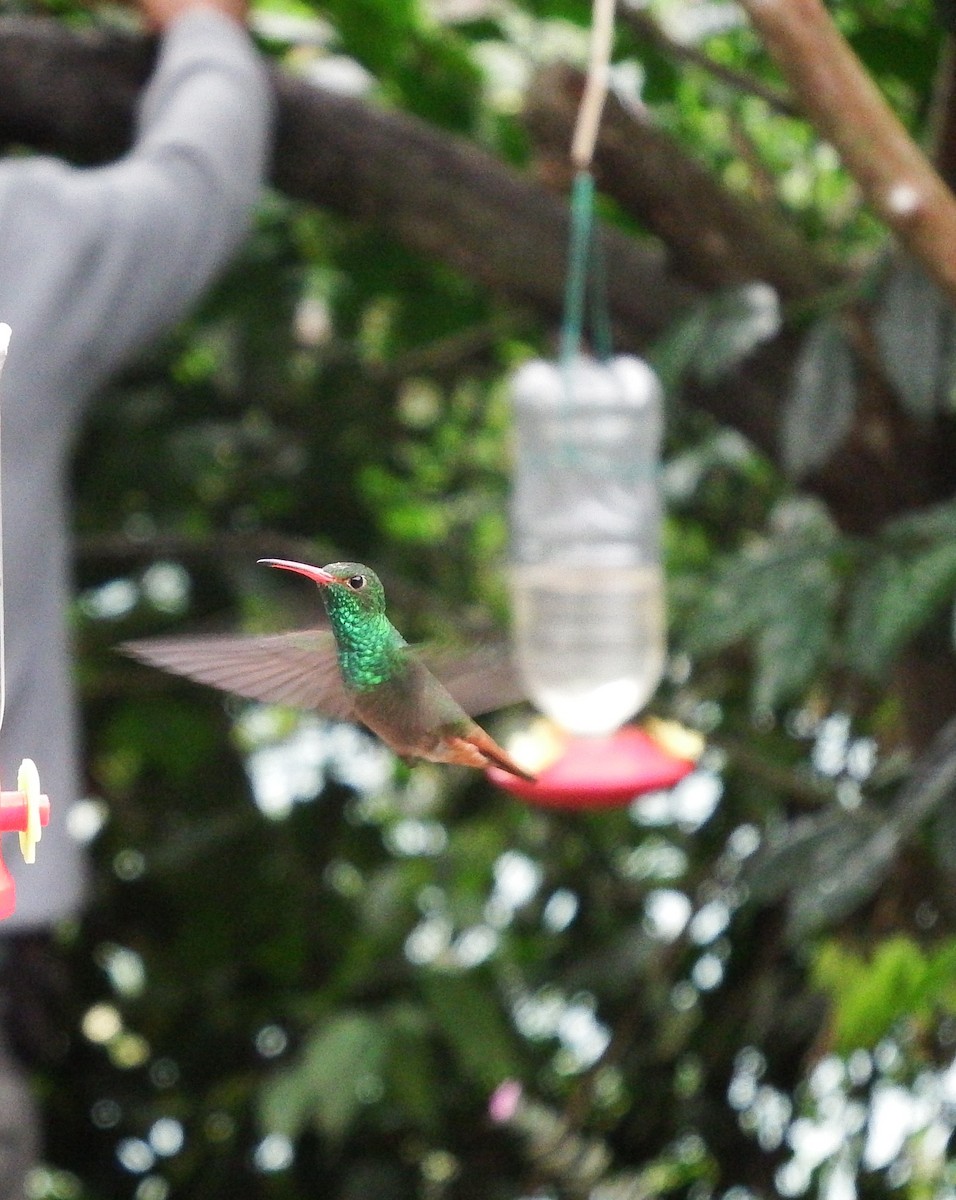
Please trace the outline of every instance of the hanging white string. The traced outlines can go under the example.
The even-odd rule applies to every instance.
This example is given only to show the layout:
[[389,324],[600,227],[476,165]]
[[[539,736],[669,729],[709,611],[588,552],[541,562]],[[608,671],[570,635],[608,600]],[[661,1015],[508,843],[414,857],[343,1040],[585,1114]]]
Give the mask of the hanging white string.
[[[0,728],[2,726],[5,710],[5,631],[4,610],[4,578],[3,555],[2,518],[2,466],[0,466]],[[4,323],[0,323],[0,377],[2,375],[12,332],[10,326]]]
[[594,0],[592,15],[592,26],[588,69],[584,90],[580,104],[571,146],[571,161],[577,171],[589,170],[593,156],[602,113],[609,86],[611,54],[615,20],[616,0]]

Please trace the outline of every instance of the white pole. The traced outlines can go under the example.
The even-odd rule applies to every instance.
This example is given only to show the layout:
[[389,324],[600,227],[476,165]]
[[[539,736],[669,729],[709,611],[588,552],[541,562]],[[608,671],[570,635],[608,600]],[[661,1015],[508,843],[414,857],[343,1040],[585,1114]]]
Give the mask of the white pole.
[[[5,710],[5,643],[4,598],[3,544],[2,531],[2,465],[0,465],[0,726],[2,726]],[[0,323],[0,376],[4,368],[12,332],[8,324]],[[2,452],[0,452],[0,464],[2,464]]]

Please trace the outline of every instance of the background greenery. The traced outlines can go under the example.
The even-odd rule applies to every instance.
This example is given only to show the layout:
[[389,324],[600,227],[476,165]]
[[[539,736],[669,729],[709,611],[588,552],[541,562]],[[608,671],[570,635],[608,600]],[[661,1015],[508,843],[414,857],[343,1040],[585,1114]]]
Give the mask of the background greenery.
[[[945,449],[953,418],[954,314],[916,268],[900,258],[813,126],[760,92],[781,87],[761,44],[733,5],[660,0],[651,18],[707,57],[702,64],[622,18],[615,53],[620,84],[728,194],[757,202],[799,235],[801,252],[824,264],[825,285],[776,309],[767,291],[728,277],[645,350],[669,385],[665,467],[671,664],[652,709],[705,732],[709,745],[697,774],[672,794],[592,816],[524,807],[474,774],[397,767],[362,735],[282,713],[257,713],[118,659],[110,647],[127,636],[208,627],[280,628],[307,618],[312,595],[253,565],[260,554],[373,562],[391,586],[396,622],[412,636],[504,628],[508,410],[503,382],[511,365],[554,346],[551,316],[509,302],[364,223],[269,195],[242,258],[196,315],[98,402],[76,456],[77,627],[91,798],[70,815],[95,861],[95,899],[85,919],[59,935],[70,972],[62,1038],[51,1038],[37,1073],[50,1123],[48,1162],[36,1185],[46,1197],[466,1199],[778,1195],[950,1197],[956,1190],[948,1149],[956,1123],[956,813],[952,737],[935,740],[953,678],[956,474],[912,457],[912,502],[868,507],[866,474],[842,479],[856,505],[815,475],[878,388],[898,420]],[[577,0],[418,4],[408,0],[276,1],[257,10],[264,49],[323,80],[361,65],[368,99],[472,140],[531,175],[542,164],[520,107],[535,68],[550,58],[583,62],[589,10]],[[928,139],[948,9],[925,0],[839,0],[828,7],[914,137]],[[757,355],[782,324],[793,358],[775,398],[785,411],[775,455],[707,415],[695,398]],[[604,214],[638,242],[651,240],[647,222],[606,196]]]

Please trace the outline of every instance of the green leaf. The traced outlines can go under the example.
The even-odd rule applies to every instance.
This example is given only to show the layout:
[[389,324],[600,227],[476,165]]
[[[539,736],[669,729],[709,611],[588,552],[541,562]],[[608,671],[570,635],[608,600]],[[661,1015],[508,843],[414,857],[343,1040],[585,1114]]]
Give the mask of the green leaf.
[[432,1131],[440,1126],[441,1116],[438,1085],[438,1069],[429,1034],[429,1024],[426,1011],[417,1005],[400,1003],[389,1014],[389,1046],[386,1070],[389,1096],[411,1123]]
[[853,356],[837,320],[829,315],[817,321],[807,333],[796,362],[790,391],[785,404],[782,421],[781,451],[784,468],[793,478],[800,479],[825,463],[850,429],[856,402],[856,382]]
[[956,873],[956,803],[941,803],[932,823],[932,832],[929,842],[935,861],[950,875]]
[[862,575],[851,597],[844,642],[847,662],[854,670],[874,678],[882,677],[900,650],[956,591],[956,542],[945,542],[906,557],[898,554],[882,554]]
[[851,812],[837,811],[791,822],[780,835],[769,841],[752,863],[746,879],[754,897],[769,902],[786,896],[788,903],[788,936],[795,942],[839,921],[872,895],[891,868],[901,841],[895,828],[876,815],[863,809]]
[[692,373],[704,384],[718,381],[760,346],[778,333],[781,325],[779,300],[776,291],[767,284],[755,282],[743,286],[725,289],[695,307],[683,318],[675,323],[654,349],[649,359],[667,391],[677,387],[686,373]]
[[956,969],[956,943],[949,942],[932,951],[925,951],[908,937],[897,935],[881,943],[867,959],[832,942],[822,945],[813,965],[814,983],[830,993],[833,1007],[831,1021],[834,1050],[845,1055],[858,1048],[872,1048],[888,1035],[900,1019],[926,1019],[937,1009],[952,1012],[956,1004],[953,980]]
[[815,881],[835,879],[839,876],[839,865],[845,855],[856,851],[870,839],[880,826],[876,818],[861,810],[851,812],[834,810],[793,820],[770,836],[751,862],[746,873],[746,883],[755,899],[765,903],[776,901],[804,885]]
[[805,687],[823,662],[829,645],[838,590],[832,558],[838,543],[831,525],[810,505],[779,506],[774,519],[784,532],[748,546],[742,552],[725,560],[713,584],[702,591],[700,603],[691,615],[686,634],[690,653],[707,654],[753,639],[757,664],[751,696],[756,707],[773,707]]
[[455,1056],[463,1076],[489,1093],[502,1081],[520,1074],[519,1063],[511,1034],[487,982],[474,974],[441,974],[432,972],[422,979],[422,989],[438,1027]]
[[695,374],[705,384],[716,382],[779,332],[781,321],[779,301],[776,291],[768,284],[755,282],[721,292],[708,302],[704,327],[692,361]]
[[666,393],[677,390],[699,351],[708,326],[707,314],[703,305],[693,307],[687,315],[673,323],[655,345],[649,355],[649,362],[659,377]]
[[309,1038],[296,1064],[275,1075],[262,1089],[259,1106],[260,1123],[268,1131],[296,1137],[312,1122],[331,1139],[339,1139],[346,1133],[364,1103],[363,1086],[378,1079],[383,1067],[387,1036],[380,1020],[369,1014],[346,1010],[334,1016]]
[[692,654],[705,655],[720,651],[745,639],[760,628],[772,599],[773,584],[772,563],[766,542],[724,562],[710,585],[702,591],[699,604],[692,613],[686,633],[687,648]]
[[956,504],[951,500],[930,506],[899,516],[887,524],[882,532],[882,540],[892,544],[901,543],[906,548],[910,547],[914,539],[935,539],[939,540],[956,538]]
[[808,685],[824,660],[829,644],[837,589],[830,562],[822,556],[800,564],[788,564],[777,576],[777,600],[757,638],[756,673],[753,686],[753,702],[756,709],[773,708],[795,695]]
[[946,322],[949,312],[948,303],[920,266],[907,256],[894,263],[885,276],[872,321],[873,331],[886,375],[907,411],[914,417],[925,420],[932,416],[937,406],[938,388],[946,346]]

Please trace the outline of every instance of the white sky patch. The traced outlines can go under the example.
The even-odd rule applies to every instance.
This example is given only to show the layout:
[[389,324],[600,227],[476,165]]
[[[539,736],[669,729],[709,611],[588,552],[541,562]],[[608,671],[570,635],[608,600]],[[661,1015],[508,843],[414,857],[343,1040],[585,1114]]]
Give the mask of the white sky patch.
[[702,906],[690,921],[689,934],[692,941],[699,945],[705,945],[711,943],[725,931],[730,922],[731,916],[731,909],[723,899],[715,899]]
[[121,1166],[129,1172],[140,1174],[149,1171],[155,1163],[155,1154],[146,1142],[138,1138],[125,1138],[118,1143],[116,1149],[116,1156]]
[[78,602],[81,611],[88,617],[94,620],[115,620],[127,615],[135,608],[140,596],[140,590],[136,583],[127,578],[119,578],[107,582],[97,587],[88,589],[81,593]]
[[387,829],[385,835],[386,846],[395,855],[413,857],[438,855],[447,847],[448,837],[446,828],[440,822],[413,818],[405,818],[396,822]]
[[175,1156],[183,1149],[185,1142],[185,1130],[180,1121],[170,1117],[163,1117],[156,1120],[150,1129],[148,1137],[149,1144],[156,1155],[167,1157]]
[[589,1069],[602,1057],[611,1040],[610,1030],[598,1020],[592,1003],[585,1001],[571,1001],[564,1009],[558,1021],[556,1032],[566,1054],[563,1058],[572,1072]]
[[659,836],[651,836],[644,839],[638,846],[623,850],[618,857],[618,867],[626,877],[641,880],[670,881],[678,879],[687,871],[688,861],[686,853],[679,847]]
[[480,924],[465,930],[455,939],[451,949],[456,965],[463,969],[470,969],[476,967],[493,956],[500,944],[500,936],[497,930],[486,924]]
[[562,1074],[574,1074],[591,1067],[601,1058],[610,1042],[611,1032],[597,1016],[594,998],[590,994],[580,993],[569,999],[560,989],[548,985],[534,993],[524,995],[514,1004],[512,1015],[518,1031],[530,1040],[556,1039],[559,1044],[554,1065]]
[[811,757],[812,766],[820,773],[831,777],[839,774],[845,769],[850,737],[850,720],[846,714],[837,713],[821,721],[817,731]]
[[553,892],[546,904],[542,914],[542,923],[547,930],[552,933],[560,933],[569,926],[577,914],[579,907],[578,897],[570,890],[566,888],[559,888]]
[[260,1141],[254,1152],[253,1159],[256,1168],[262,1172],[269,1173],[287,1170],[292,1164],[294,1160],[294,1147],[290,1138],[285,1135],[273,1133],[268,1135]]
[[71,838],[83,845],[91,843],[97,836],[105,825],[109,815],[108,806],[101,798],[85,798],[75,801],[66,811],[66,829]]
[[911,1093],[906,1089],[893,1085],[880,1084],[873,1090],[862,1162],[869,1170],[878,1170],[888,1167],[900,1153],[910,1132],[926,1123],[927,1114],[921,1113]]
[[144,596],[155,609],[168,614],[177,615],[185,611],[188,605],[191,589],[191,580],[189,574],[181,564],[173,562],[158,562],[149,566],[140,576],[140,584]]
[[538,1040],[555,1035],[565,1003],[563,995],[557,988],[546,986],[533,993],[521,997],[514,1005],[513,1015],[518,1031],[531,1040]]
[[356,60],[350,56],[339,54],[331,54],[316,58],[303,73],[311,82],[337,94],[355,97],[367,96],[374,91],[376,84],[375,77]]
[[[893,1077],[900,1060],[900,1049],[887,1038],[872,1054],[858,1049],[845,1061],[833,1054],[820,1061],[807,1078],[807,1097],[812,1113],[799,1116],[788,1125],[785,1138],[793,1153],[777,1172],[776,1183],[781,1196],[801,1196],[815,1183],[820,1200],[857,1200],[856,1181],[861,1171],[884,1172],[889,1187],[902,1187],[913,1177],[937,1182],[945,1180],[948,1147],[956,1125],[956,1059],[944,1070],[924,1069],[906,1086]],[[741,1111],[741,1126],[759,1135],[759,1123],[752,1119],[759,1089],[735,1086],[740,1082],[736,1076],[727,1098]],[[876,1072],[878,1076],[865,1104],[851,1092],[867,1083]],[[787,1114],[781,1106],[772,1123],[779,1129]],[[953,1193],[936,1188],[935,1195],[948,1196]]]
[[514,912],[531,901],[537,893],[543,881],[543,872],[541,866],[528,856],[517,851],[505,851],[495,862],[493,869],[494,886],[488,903],[492,911],[507,913],[509,921]]
[[450,949],[454,930],[451,920],[444,914],[434,913],[427,916],[415,926],[406,939],[404,948],[406,957],[414,965],[426,965],[434,963],[446,957]]
[[890,212],[897,216],[906,217],[914,215],[918,210],[922,201],[920,190],[914,185],[905,181],[900,181],[892,186],[886,193],[886,205]]
[[294,717],[290,729],[288,711],[274,706],[250,705],[235,722],[240,743],[248,746],[246,765],[256,804],[265,815],[278,819],[286,817],[295,803],[313,799],[320,793],[329,774],[362,793],[384,787],[391,778],[393,761],[389,752],[352,724],[326,721],[308,714]]
[[129,998],[134,998],[142,994],[146,984],[146,969],[142,956],[135,951],[113,943],[107,943],[97,948],[95,956],[96,960],[106,973],[114,989],[119,995]]
[[693,982],[700,991],[714,990],[722,981],[724,976],[724,970],[722,962],[716,954],[708,953],[700,957],[693,966],[691,976]]
[[655,889],[648,894],[645,901],[645,927],[650,935],[664,942],[674,941],[684,930],[691,916],[692,906],[690,901],[684,893],[673,889]]
[[629,812],[635,823],[645,826],[677,825],[686,832],[692,832],[705,823],[716,809],[723,791],[723,784],[717,772],[704,767],[700,767],[668,791],[653,792],[638,797],[632,802]]

